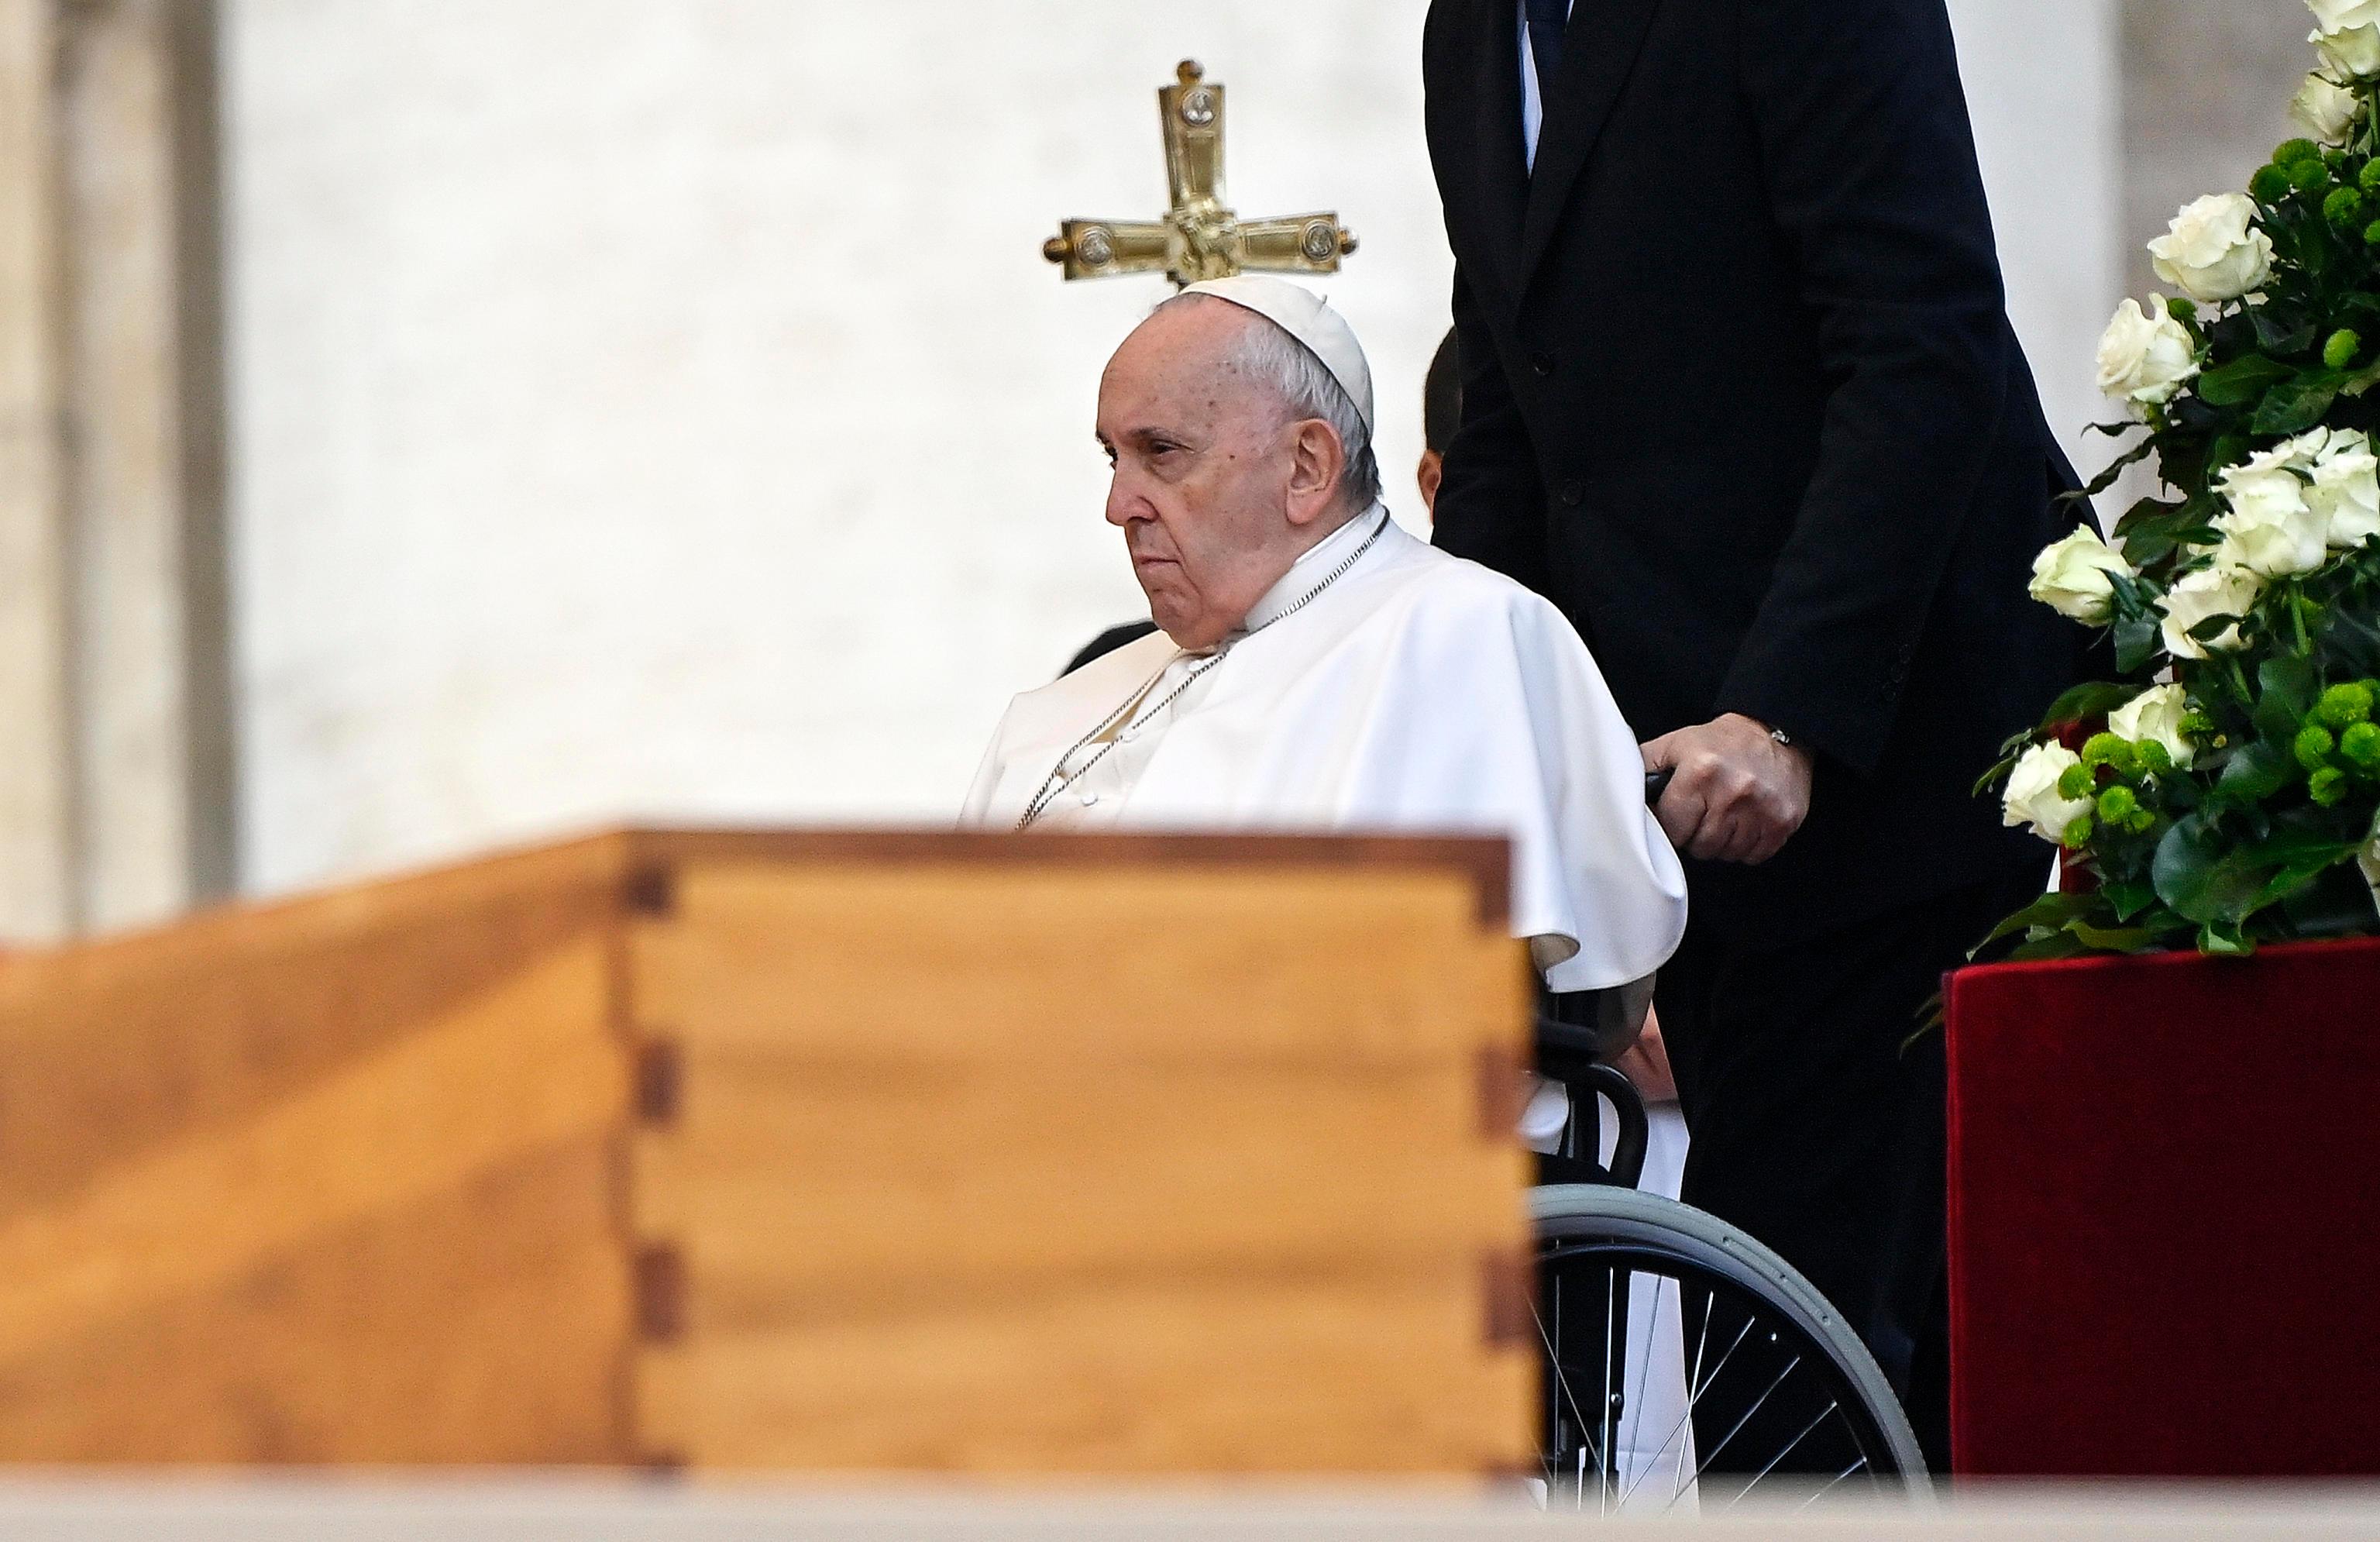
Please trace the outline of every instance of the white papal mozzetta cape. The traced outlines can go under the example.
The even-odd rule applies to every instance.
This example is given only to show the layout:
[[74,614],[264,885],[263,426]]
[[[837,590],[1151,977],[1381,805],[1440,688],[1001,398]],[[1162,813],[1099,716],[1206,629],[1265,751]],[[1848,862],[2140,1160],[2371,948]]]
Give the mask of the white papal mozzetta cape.
[[[1437,550],[1390,523],[1345,573],[1302,609],[1282,613],[1355,552],[1388,516],[1378,506],[1313,548],[1249,613],[1249,632],[1228,644],[1227,656],[1160,712],[1123,731],[1102,759],[1053,802],[1035,828],[1499,832],[1513,839],[1512,919],[1556,991],[1602,989],[1651,975],[1676,947],[1685,922],[1685,885],[1677,857],[1645,806],[1638,747],[1578,634],[1548,601],[1499,574]],[[990,829],[1012,828],[1071,747],[1157,677],[1144,700],[1157,703],[1196,662],[1159,632],[1013,700],[983,760],[962,822]],[[1096,740],[1067,760],[1079,768],[1101,745]]]

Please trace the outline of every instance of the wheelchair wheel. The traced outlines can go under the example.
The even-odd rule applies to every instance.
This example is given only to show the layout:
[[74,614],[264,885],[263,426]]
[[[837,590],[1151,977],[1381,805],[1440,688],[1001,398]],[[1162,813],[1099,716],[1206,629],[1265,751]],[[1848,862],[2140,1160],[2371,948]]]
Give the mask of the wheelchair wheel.
[[1919,1446],[1890,1387],[1867,1348],[1802,1275],[1767,1248],[1721,1220],[1670,1199],[1606,1184],[1553,1184],[1531,1191],[1537,1250],[1536,1324],[1545,1368],[1541,1457],[1548,1506],[1626,1515],[1726,1508],[1744,1497],[1899,1496],[1922,1505],[1932,1498]]

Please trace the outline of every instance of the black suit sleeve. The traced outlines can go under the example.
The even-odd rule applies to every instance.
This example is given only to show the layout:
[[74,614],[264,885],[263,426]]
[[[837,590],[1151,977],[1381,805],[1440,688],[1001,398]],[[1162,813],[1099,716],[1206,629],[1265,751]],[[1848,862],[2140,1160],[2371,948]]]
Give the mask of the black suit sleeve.
[[1917,644],[1998,430],[2006,392],[2005,302],[1944,0],[1740,0],[1739,75],[1755,119],[1772,214],[1790,247],[1828,391],[1815,468],[1769,587],[1716,704],[1783,728],[1863,774],[1872,772],[1888,739]]
[[1434,543],[1453,554],[1475,560],[1542,593],[1548,591],[1544,493],[1532,443],[1505,375],[1488,326],[1458,265],[1451,297],[1463,382],[1461,424],[1446,453],[1440,485],[1433,511]]

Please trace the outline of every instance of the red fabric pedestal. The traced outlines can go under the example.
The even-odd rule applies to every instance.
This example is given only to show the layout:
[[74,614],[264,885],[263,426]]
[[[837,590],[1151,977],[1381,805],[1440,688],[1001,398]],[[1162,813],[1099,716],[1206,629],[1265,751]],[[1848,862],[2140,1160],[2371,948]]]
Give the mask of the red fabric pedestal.
[[2243,961],[2180,954],[1969,968],[1949,980],[1949,1200],[1955,1468],[1963,1475],[2252,1476],[2380,1475],[2380,939],[2273,947]]

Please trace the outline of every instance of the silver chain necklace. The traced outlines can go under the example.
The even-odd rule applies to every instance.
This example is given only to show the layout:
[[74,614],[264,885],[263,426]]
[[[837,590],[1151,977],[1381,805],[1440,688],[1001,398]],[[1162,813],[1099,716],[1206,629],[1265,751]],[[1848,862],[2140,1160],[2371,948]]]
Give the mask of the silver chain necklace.
[[1354,551],[1297,601],[1256,627],[1225,643],[1215,653],[1191,669],[1181,682],[1136,717],[1071,774],[1065,771],[1066,762],[1087,744],[1117,723],[1179,660],[1189,655],[1181,650],[1143,685],[1064,751],[1013,829],[1022,832],[1042,815],[1052,802],[1099,764],[1123,741],[1121,736],[1153,720],[1202,676],[1223,661],[1237,643],[1303,610],[1354,566],[1384,532],[1390,519],[1384,509],[1379,521]]

